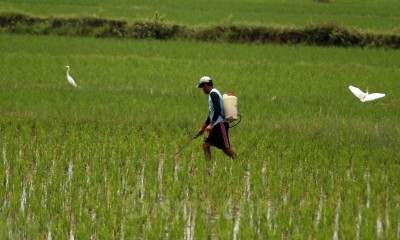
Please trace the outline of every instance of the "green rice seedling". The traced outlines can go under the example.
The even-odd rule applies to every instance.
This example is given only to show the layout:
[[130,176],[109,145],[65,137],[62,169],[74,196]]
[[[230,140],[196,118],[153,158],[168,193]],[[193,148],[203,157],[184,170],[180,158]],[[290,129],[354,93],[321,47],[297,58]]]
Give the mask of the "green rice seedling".
[[[0,35],[1,64],[0,113],[5,117],[0,120],[1,144],[0,176],[5,191],[0,193],[1,221],[3,225],[0,234],[6,238],[42,237],[61,238],[128,238],[134,236],[142,238],[328,238],[348,236],[360,239],[370,236],[395,239],[398,234],[398,154],[399,135],[396,85],[399,57],[395,51],[372,49],[348,49],[224,44],[220,43],[133,41],[102,39]],[[198,77],[210,73],[220,91],[236,90],[243,120],[237,127],[230,129],[230,140],[239,157],[233,161],[215,148],[210,162],[204,161],[201,138],[188,142],[205,119],[207,112],[207,97],[196,88]],[[362,104],[346,88],[351,84],[385,91],[386,97],[379,101]],[[74,77],[82,88],[74,89],[66,83],[65,64],[72,66]],[[183,144],[187,144],[180,154],[174,154]]]

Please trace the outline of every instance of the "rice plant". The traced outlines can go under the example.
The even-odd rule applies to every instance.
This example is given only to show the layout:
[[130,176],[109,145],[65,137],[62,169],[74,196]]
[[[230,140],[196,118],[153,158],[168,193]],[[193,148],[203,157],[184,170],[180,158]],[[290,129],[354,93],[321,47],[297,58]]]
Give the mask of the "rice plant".
[[[2,34],[0,38],[0,140],[1,155],[0,174],[3,189],[0,193],[0,235],[4,238],[95,239],[110,238],[183,239],[226,238],[238,239],[261,238],[381,238],[394,239],[399,237],[399,147],[400,142],[398,86],[400,55],[395,51],[372,49],[352,49],[222,44],[214,43],[140,41],[42,36],[15,36]],[[205,74],[212,76],[218,89],[235,91],[243,121],[230,131],[232,147],[240,156],[232,161],[214,148],[210,162],[204,159],[200,139],[189,141],[207,115],[207,97],[195,87],[198,79]],[[350,84],[372,88],[386,93],[386,97],[375,102],[361,104],[348,89]],[[67,84],[65,65],[71,65],[71,74],[81,88],[76,89]],[[174,153],[185,146],[179,154]]]

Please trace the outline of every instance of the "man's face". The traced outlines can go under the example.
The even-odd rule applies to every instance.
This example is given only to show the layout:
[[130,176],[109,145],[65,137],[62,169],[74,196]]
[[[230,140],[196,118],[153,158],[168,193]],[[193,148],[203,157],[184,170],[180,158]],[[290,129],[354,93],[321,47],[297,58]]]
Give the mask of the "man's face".
[[206,94],[208,94],[209,93],[208,88],[209,87],[205,84],[203,84],[202,87],[203,92]]

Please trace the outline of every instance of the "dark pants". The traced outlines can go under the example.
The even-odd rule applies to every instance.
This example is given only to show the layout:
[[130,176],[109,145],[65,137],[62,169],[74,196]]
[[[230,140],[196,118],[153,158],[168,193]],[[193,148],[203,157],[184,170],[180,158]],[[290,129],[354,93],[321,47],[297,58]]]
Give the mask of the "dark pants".
[[205,140],[205,142],[210,143],[211,145],[216,147],[220,149],[226,149],[230,147],[229,137],[228,133],[229,129],[229,125],[228,122],[220,122],[219,124],[215,125]]

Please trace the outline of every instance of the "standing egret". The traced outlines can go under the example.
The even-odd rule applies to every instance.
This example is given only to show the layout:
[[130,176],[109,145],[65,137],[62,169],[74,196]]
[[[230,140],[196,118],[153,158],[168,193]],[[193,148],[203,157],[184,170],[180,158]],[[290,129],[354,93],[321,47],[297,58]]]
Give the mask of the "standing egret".
[[67,70],[66,76],[67,74],[67,80],[72,86],[76,88],[77,86],[77,85],[74,80],[69,74],[70,68],[69,66],[66,66]]
[[369,94],[368,91],[368,87],[366,93],[362,92],[359,88],[353,86],[349,86],[350,91],[358,98],[359,98],[361,102],[365,102],[370,101],[381,98],[385,96],[385,94],[381,93],[373,93]]

